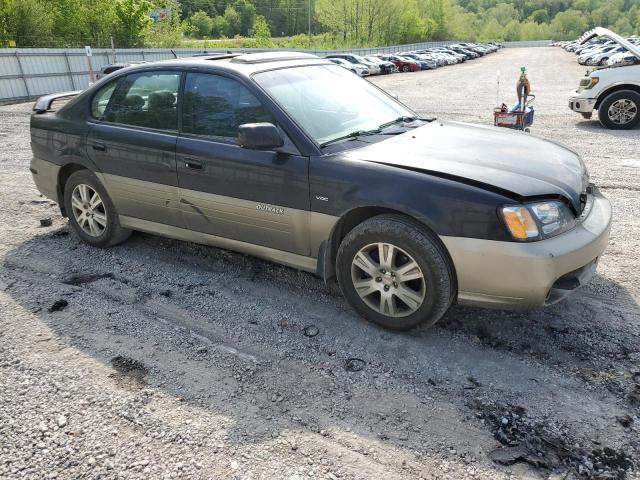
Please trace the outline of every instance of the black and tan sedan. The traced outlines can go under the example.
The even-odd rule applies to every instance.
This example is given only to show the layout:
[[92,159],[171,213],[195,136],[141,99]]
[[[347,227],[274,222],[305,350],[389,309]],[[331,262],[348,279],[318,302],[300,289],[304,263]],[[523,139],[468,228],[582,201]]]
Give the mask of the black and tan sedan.
[[404,329],[436,322],[454,302],[496,308],[531,308],[556,302],[589,280],[608,242],[611,214],[610,204],[591,183],[581,157],[565,147],[519,132],[424,119],[380,89],[331,62],[308,54],[282,52],[204,57],[143,64],[114,72],[57,109],[51,107],[62,94],[39,98],[31,120],[32,174],[39,191],[59,203],[61,211],[81,238],[95,247],[109,247],[125,240],[135,230],[247,253],[314,273],[328,281],[336,276],[347,301],[364,317],[387,328]]

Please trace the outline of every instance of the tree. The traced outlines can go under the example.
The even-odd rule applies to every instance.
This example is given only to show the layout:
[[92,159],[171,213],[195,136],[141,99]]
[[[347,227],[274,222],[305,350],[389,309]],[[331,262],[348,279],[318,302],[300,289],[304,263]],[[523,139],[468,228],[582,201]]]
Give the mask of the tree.
[[210,36],[212,32],[214,22],[212,18],[208,14],[203,11],[199,11],[194,13],[188,18],[187,22],[189,25],[194,27],[194,31],[195,35],[201,38],[206,36]]
[[225,36],[229,30],[229,25],[225,17],[221,16],[217,16],[213,18],[212,27],[212,36],[217,37]]
[[271,34],[270,29],[265,17],[261,15],[256,16],[253,28],[254,32],[254,36],[259,39],[271,39]]
[[181,18],[185,20],[192,16],[195,13],[201,11],[207,14],[211,18],[215,17],[218,13],[214,0],[181,0],[180,4],[181,6]]
[[223,15],[226,25],[226,29],[225,33],[229,36],[234,36],[240,34],[242,25],[241,20],[240,14],[232,6],[228,6],[225,8],[224,17]]
[[8,5],[8,16],[6,20],[8,27],[9,36],[14,39],[18,47],[41,47],[50,45],[54,42],[53,31],[53,20],[49,12],[44,4],[37,0],[18,0]]
[[117,20],[115,27],[115,33],[116,41],[119,47],[133,47],[142,45],[145,31],[150,26],[151,20],[148,15],[153,5],[147,0],[116,0],[115,7],[115,13]]
[[234,10],[239,14],[240,18],[240,24],[239,33],[242,35],[247,36],[252,28],[253,27],[256,15],[256,9],[254,5],[250,2],[246,0],[237,0],[233,5]]
[[529,17],[530,20],[538,24],[547,23],[549,19],[549,15],[546,9],[538,9],[531,13]]
[[588,26],[583,14],[578,11],[569,9],[563,12],[558,13],[553,20],[551,24],[551,31],[553,32],[554,38],[563,39],[575,39],[584,33]]

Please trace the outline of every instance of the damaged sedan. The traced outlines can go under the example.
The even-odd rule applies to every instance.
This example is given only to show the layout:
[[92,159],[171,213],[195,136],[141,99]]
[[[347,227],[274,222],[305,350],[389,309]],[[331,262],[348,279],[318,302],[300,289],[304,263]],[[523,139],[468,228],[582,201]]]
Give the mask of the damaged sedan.
[[594,186],[580,157],[566,147],[522,133],[423,118],[388,94],[330,61],[305,53],[275,52],[180,59],[139,65],[112,73],[56,110],[56,94],[37,100],[31,120],[32,174],[39,191],[57,202],[79,237],[95,247],[109,247],[125,241],[134,230],[234,250],[311,272],[328,281],[336,277],[345,298],[363,317],[386,328],[404,330],[437,322],[454,302],[476,306],[519,309],[556,303],[590,279],[607,244],[611,220],[611,205]]

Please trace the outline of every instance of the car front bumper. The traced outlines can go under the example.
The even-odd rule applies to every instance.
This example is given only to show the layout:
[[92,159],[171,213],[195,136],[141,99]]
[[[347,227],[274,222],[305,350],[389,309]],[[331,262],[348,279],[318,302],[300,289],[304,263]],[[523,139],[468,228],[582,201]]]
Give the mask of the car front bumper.
[[571,93],[569,100],[569,107],[572,111],[580,113],[590,113],[594,110],[597,99],[593,98],[584,97],[576,91]]
[[588,282],[595,273],[597,262],[608,243],[612,215],[609,201],[594,189],[585,209],[576,227],[566,233],[541,241],[523,243],[519,242],[505,242],[458,237],[441,237],[451,256],[456,270],[458,283],[458,302],[467,305],[511,309],[526,309],[551,304],[561,300],[578,288]]

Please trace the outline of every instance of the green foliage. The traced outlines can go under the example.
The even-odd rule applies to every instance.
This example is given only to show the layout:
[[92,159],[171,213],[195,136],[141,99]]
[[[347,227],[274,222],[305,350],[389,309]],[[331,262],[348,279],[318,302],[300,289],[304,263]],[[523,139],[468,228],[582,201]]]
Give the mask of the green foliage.
[[226,28],[225,35],[232,36],[240,32],[242,24],[242,20],[240,15],[234,7],[229,5],[225,9],[223,17],[225,22]]
[[115,26],[115,39],[119,47],[126,47],[141,46],[143,43],[143,37],[144,33],[152,21],[148,15],[153,5],[147,0],[116,0],[115,5],[115,15],[117,19]]
[[194,35],[201,38],[205,37],[210,36],[213,28],[213,20],[206,12],[202,11],[197,11],[190,16],[187,21],[188,25],[193,27],[192,31]]
[[[109,46],[111,37],[119,48],[143,46],[171,47],[203,44],[199,39],[225,39],[211,43],[211,48],[242,47],[322,48],[370,46],[436,40],[503,41],[507,40],[574,39],[593,26],[608,27],[624,35],[640,34],[640,0],[307,0],[234,0],[0,0],[0,44],[15,41],[18,46],[76,47],[86,45],[97,47]],[[309,23],[312,35],[308,37]]]
[[254,32],[254,38],[261,40],[271,40],[271,34],[270,29],[265,17],[259,14],[255,19],[253,28]]
[[180,4],[181,6],[181,18],[185,20],[192,16],[195,12],[203,12],[207,14],[210,18],[217,16],[218,12],[215,2],[210,0],[181,0]]
[[577,38],[587,29],[588,25],[587,21],[582,13],[576,10],[566,10],[566,11],[558,13],[553,20],[551,24],[551,28],[555,38]]
[[45,46],[47,41],[51,41],[53,34],[53,18],[47,10],[46,5],[36,0],[16,0],[11,6],[10,16],[7,20],[10,32],[17,45],[40,46]]

